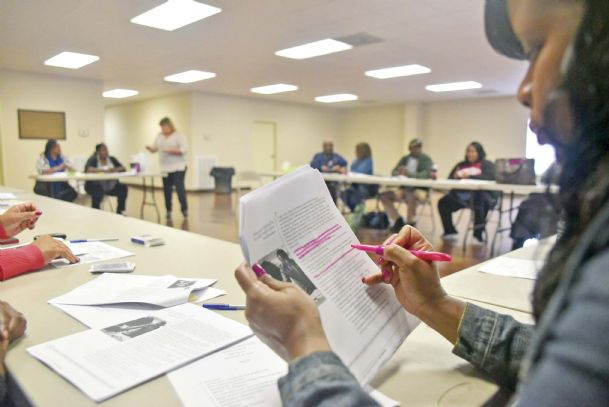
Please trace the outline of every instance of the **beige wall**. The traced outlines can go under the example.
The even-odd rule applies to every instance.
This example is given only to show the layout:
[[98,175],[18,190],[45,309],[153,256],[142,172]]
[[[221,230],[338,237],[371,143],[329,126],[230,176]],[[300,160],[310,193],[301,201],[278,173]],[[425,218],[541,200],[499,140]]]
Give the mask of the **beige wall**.
[[[164,117],[170,117],[178,130],[186,136],[191,145],[192,119],[192,97],[190,93],[183,93],[141,101],[121,104],[107,107],[105,111],[105,124],[106,128],[105,139],[111,153],[122,161],[124,165],[128,165],[133,154],[144,153],[148,155],[151,171],[158,171],[158,156],[147,153],[144,146],[152,144],[160,129],[158,123]],[[192,145],[188,155],[189,168],[192,168]],[[192,178],[192,171],[188,171],[186,181],[189,186]]]
[[368,142],[371,146],[373,157],[375,174],[389,174],[401,155],[403,150],[405,115],[404,104],[393,104],[381,106],[356,108],[342,111],[340,115],[340,136],[337,151],[343,155],[350,162],[355,156],[355,145],[360,142]]
[[446,177],[451,168],[459,161],[463,159],[466,146],[470,141],[478,141],[483,144],[489,159],[513,157],[524,157],[526,145],[526,128],[529,115],[527,110],[518,104],[514,97],[489,98],[423,104],[422,115],[422,137],[425,143],[425,150],[439,166],[439,177]]
[[28,175],[35,173],[35,164],[44,146],[45,140],[20,140],[18,134],[17,109],[49,110],[66,112],[66,124],[67,140],[60,141],[64,156],[88,157],[94,149],[94,145],[104,138],[104,107],[102,97],[102,83],[98,81],[70,79],[54,76],[31,74],[0,69],[0,89],[1,109],[0,118],[4,185],[30,190],[33,186],[33,181],[28,179]]

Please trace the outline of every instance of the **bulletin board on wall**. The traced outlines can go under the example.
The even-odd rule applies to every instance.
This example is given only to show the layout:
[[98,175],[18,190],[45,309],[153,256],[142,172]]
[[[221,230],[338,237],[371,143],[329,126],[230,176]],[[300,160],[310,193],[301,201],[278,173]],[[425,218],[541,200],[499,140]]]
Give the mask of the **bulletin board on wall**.
[[41,111],[18,109],[18,117],[19,139],[27,139],[66,140],[66,125],[65,112]]

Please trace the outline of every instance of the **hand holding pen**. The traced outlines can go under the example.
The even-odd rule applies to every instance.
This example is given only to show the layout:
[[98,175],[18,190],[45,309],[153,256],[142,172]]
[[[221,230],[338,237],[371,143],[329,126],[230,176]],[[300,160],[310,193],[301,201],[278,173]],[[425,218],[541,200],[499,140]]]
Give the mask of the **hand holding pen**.
[[395,291],[396,297],[408,312],[418,316],[428,305],[433,308],[447,295],[441,285],[439,275],[433,263],[421,259],[412,254],[409,250],[432,251],[433,247],[418,230],[409,226],[405,226],[398,235],[393,235],[383,243],[384,248],[382,260],[380,262],[381,272],[363,278],[362,282],[367,285],[375,285],[381,283],[391,284]]

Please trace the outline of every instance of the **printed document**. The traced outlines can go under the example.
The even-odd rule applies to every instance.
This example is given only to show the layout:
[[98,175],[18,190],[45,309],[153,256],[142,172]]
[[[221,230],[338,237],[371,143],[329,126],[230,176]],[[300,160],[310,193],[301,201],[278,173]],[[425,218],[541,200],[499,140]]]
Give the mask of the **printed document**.
[[192,292],[211,286],[217,280],[207,279],[191,279],[172,276],[151,276],[105,273],[63,295],[50,300],[50,304],[81,305],[100,305],[134,303],[149,304],[164,307],[170,307],[188,302]]
[[101,402],[139,384],[247,338],[251,333],[250,329],[246,326],[198,306],[190,304],[182,305],[162,310],[155,314],[126,321],[100,329],[92,329],[51,341],[29,348],[28,352],[62,376],[96,402]]
[[[68,245],[75,256],[81,260],[78,264],[85,264],[133,256],[134,254],[130,252],[113,246],[103,242],[82,242],[80,243],[68,243]],[[59,259],[51,262],[51,265],[58,268],[74,266],[64,259]]]
[[482,265],[477,269],[481,272],[506,277],[522,278],[535,280],[543,265],[543,261],[540,261],[524,259],[511,258],[503,256],[489,261]]
[[367,288],[361,281],[362,277],[379,272],[378,268],[368,255],[351,248],[351,244],[360,243],[333,202],[321,174],[308,166],[302,168],[242,197],[240,215],[240,236],[243,253],[248,264],[258,263],[273,277],[280,280],[295,283],[313,298],[319,307],[323,325],[332,348],[360,381],[366,385],[420,321],[406,312],[396,299],[392,287],[383,284]]
[[[168,374],[169,379],[177,393],[184,407],[281,407],[282,405],[277,384],[278,379],[287,373],[287,364],[255,336],[246,340],[221,351],[215,353]],[[374,390],[369,393],[384,407],[398,407],[399,403]]]
[[[56,307],[88,327],[98,329],[123,321],[132,320],[151,315],[164,309],[152,305],[144,304],[130,304],[108,305],[95,306],[77,305],[53,304]],[[190,302],[198,304],[225,294],[225,291],[213,287],[210,287],[195,291],[191,294]]]

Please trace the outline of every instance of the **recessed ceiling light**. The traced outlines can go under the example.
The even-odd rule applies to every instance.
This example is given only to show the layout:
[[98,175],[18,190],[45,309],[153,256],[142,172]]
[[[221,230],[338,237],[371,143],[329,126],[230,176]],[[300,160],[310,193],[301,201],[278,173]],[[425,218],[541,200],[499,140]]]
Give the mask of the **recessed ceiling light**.
[[254,93],[263,94],[273,94],[293,91],[297,91],[298,87],[294,85],[280,83],[276,84],[251,88],[250,91]]
[[186,83],[191,83],[199,81],[216,77],[215,73],[208,72],[196,70],[190,70],[183,72],[179,73],[170,75],[165,77],[164,80],[169,82]]
[[358,99],[358,96],[351,94],[333,94],[335,95],[330,95],[315,97],[315,101],[325,103],[332,103],[349,101],[353,101]]
[[66,68],[73,69],[77,69],[92,63],[101,59],[97,56],[79,53],[64,51],[44,61],[44,65]]
[[102,95],[107,98],[125,98],[137,95],[139,92],[135,90],[123,89],[117,88],[119,89],[108,90],[110,91],[104,91]]
[[281,50],[276,52],[275,55],[298,60],[304,59],[352,49],[352,45],[332,39],[325,39],[301,45]]
[[473,81],[465,81],[463,82],[456,82],[450,83],[429,85],[425,87],[427,91],[436,92],[445,92],[466,90],[473,89],[481,88],[483,84]]
[[399,77],[416,75],[430,73],[431,69],[427,67],[416,64],[411,65],[399,66],[380,69],[365,71],[365,75],[379,79],[383,79]]
[[220,8],[215,7],[192,0],[169,0],[160,5],[131,19],[132,23],[143,25],[168,31],[172,31],[205,18],[221,12]]

